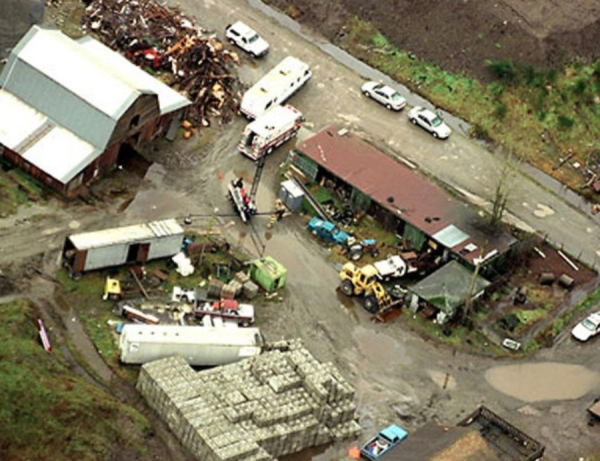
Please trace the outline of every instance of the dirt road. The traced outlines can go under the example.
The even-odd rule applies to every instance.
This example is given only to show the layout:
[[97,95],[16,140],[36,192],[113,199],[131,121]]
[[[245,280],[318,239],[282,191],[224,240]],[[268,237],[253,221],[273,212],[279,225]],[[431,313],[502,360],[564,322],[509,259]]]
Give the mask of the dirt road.
[[[337,270],[326,262],[326,252],[309,238],[297,217],[291,217],[267,231],[265,219],[256,219],[256,226],[268,253],[281,261],[289,269],[289,282],[283,301],[261,306],[258,311],[268,337],[302,337],[316,357],[334,362],[357,389],[360,423],[368,434],[386,423],[399,420],[411,431],[436,415],[452,425],[482,402],[548,446],[548,460],[572,459],[596,447],[598,430],[587,426],[584,410],[600,386],[600,363],[596,360],[598,341],[579,346],[568,338],[552,350],[546,350],[523,362],[494,360],[466,355],[425,341],[396,321],[382,326],[370,323],[368,315],[356,306],[348,306],[336,296]],[[208,129],[202,138],[175,144],[165,143],[147,156],[154,162],[142,182],[129,178],[123,187],[118,181],[127,179],[127,174],[98,182],[94,189],[107,194],[108,200],[94,205],[51,203],[46,207],[22,209],[16,217],[0,221],[0,265],[17,265],[42,252],[47,272],[57,271],[57,254],[65,235],[76,230],[93,229],[154,219],[231,210],[224,196],[226,181],[239,175],[251,180],[255,165],[235,152],[235,146],[244,121],[237,118],[230,126]],[[232,0],[177,0],[184,10],[195,16],[203,26],[221,31],[232,17],[241,17],[262,32],[274,47],[265,62],[253,63],[245,59],[240,74],[250,84],[288,53],[310,62],[315,78],[292,101],[306,115],[309,127],[317,130],[332,122],[344,123],[386,148],[399,152],[439,179],[476,197],[488,198],[494,186],[493,172],[500,170],[501,160],[456,133],[448,142],[440,143],[408,124],[404,114],[393,114],[359,96],[361,76],[339,63],[315,45],[243,2]],[[581,251],[596,264],[595,250],[600,248],[594,220],[522,175],[514,184],[510,210],[521,222],[547,233],[576,256]],[[271,210],[278,184],[277,166],[286,156],[283,148],[269,158],[258,195],[259,210]],[[256,256],[259,251],[246,226],[224,218],[215,223],[236,244]],[[517,376],[499,366],[518,364],[526,371],[529,363],[548,363],[545,374]],[[543,401],[509,392],[507,382],[516,380],[524,387],[545,389]],[[343,459],[350,442],[330,448],[314,460]],[[561,364],[581,364],[580,374],[571,374],[569,383],[551,378],[564,372]],[[110,194],[124,187],[141,187],[139,194]],[[207,226],[206,221],[198,220],[192,226]]]

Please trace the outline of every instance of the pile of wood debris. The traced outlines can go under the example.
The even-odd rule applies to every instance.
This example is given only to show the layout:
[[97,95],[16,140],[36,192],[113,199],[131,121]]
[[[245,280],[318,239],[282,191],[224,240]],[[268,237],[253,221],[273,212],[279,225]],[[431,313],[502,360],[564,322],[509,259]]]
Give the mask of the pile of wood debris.
[[177,8],[168,7],[149,0],[94,0],[87,7],[83,16],[83,27],[91,32],[101,41],[112,49],[121,52],[136,65],[150,69],[164,82],[180,92],[194,103],[187,117],[207,127],[210,117],[215,117],[226,124],[238,110],[241,87],[233,66],[239,64],[236,54],[227,50],[214,34],[197,26],[193,19],[185,15]]

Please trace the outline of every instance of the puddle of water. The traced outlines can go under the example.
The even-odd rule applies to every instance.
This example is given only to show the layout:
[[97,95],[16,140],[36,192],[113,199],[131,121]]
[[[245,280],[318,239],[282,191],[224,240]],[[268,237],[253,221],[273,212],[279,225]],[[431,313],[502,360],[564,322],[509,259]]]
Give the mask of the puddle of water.
[[485,374],[486,380],[496,389],[505,394],[526,402],[533,402],[557,400],[574,400],[583,396],[600,385],[600,375],[580,365],[575,365],[550,362],[544,363],[529,363],[491,368]]

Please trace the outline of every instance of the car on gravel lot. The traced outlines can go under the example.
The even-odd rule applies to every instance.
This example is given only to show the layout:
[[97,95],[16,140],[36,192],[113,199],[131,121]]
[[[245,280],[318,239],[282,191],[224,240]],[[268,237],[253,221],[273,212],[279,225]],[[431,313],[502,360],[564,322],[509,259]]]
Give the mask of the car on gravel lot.
[[366,97],[371,98],[383,105],[388,109],[398,111],[402,109],[406,106],[406,99],[397,92],[397,91],[390,87],[381,83],[370,81],[362,85],[361,90]]
[[408,112],[408,118],[412,123],[421,127],[438,139],[446,139],[451,135],[451,130],[443,121],[440,116],[432,111],[419,106],[416,106]]
[[586,318],[577,324],[572,330],[572,336],[578,340],[584,342],[588,340],[592,337],[600,333],[600,312],[597,312],[590,315]]
[[227,26],[225,34],[228,41],[232,44],[240,48],[256,58],[265,56],[269,50],[269,44],[262,38],[251,28],[241,21],[235,23]]

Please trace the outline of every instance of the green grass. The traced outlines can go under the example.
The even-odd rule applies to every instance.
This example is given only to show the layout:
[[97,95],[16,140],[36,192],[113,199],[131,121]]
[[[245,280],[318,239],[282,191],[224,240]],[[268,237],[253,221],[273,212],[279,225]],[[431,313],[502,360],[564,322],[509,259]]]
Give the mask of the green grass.
[[[579,187],[582,181],[579,172],[568,168],[552,171],[552,167],[569,147],[579,154],[579,161],[585,161],[585,156],[600,135],[600,61],[591,65],[574,64],[561,71],[548,71],[527,66],[520,67],[508,60],[487,62],[488,69],[497,80],[487,84],[464,75],[450,73],[430,63],[423,61],[404,51],[394,48],[383,35],[370,24],[357,18],[351,18],[346,27],[348,32],[343,44],[351,53],[427,98],[434,104],[470,122],[474,136],[499,144],[519,157],[549,172],[573,188]],[[541,135],[545,132],[550,133],[550,140],[545,142]],[[380,51],[386,52],[372,52],[373,47]]]
[[444,326],[435,323],[430,319],[425,319],[405,309],[401,318],[410,328],[417,332],[422,336],[429,338],[458,350],[488,356],[505,356],[509,353],[504,349],[491,342],[479,330],[470,330],[463,326],[457,325],[449,326],[450,335],[444,334]]
[[[149,428],[145,418],[135,411],[123,405],[105,392],[72,372],[57,347],[48,355],[41,346],[37,336],[36,314],[34,310],[25,300],[2,305],[0,312],[0,426],[0,459],[20,460],[41,459],[66,460],[95,460],[110,459],[122,447],[136,451],[140,457],[145,454],[141,433]],[[124,436],[116,421],[122,421],[132,432],[133,437]]]

